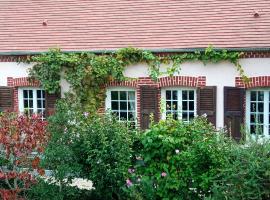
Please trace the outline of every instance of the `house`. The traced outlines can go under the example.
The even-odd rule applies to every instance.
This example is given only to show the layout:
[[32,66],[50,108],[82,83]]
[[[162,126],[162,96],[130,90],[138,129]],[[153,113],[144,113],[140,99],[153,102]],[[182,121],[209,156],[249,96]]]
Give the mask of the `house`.
[[[172,113],[174,117],[188,121],[197,115],[206,114],[208,119],[218,128],[226,126],[232,136],[238,139],[241,137],[240,130],[241,124],[245,124],[252,133],[260,127],[262,134],[268,137],[270,133],[270,6],[269,0],[229,0],[225,1],[211,0],[197,0],[193,1],[173,0],[112,0],[73,1],[67,0],[50,0],[42,1],[20,0],[1,1],[0,7],[0,106],[2,110],[8,109],[23,112],[27,106],[31,112],[52,112],[57,95],[48,95],[40,86],[39,82],[29,83],[27,70],[34,65],[19,62],[28,56],[42,53],[53,47],[58,47],[67,52],[78,52],[87,51],[95,53],[111,52],[117,49],[130,46],[149,50],[157,54],[179,54],[201,50],[212,44],[217,49],[243,52],[240,62],[246,74],[250,79],[250,83],[244,83],[234,65],[226,61],[218,63],[187,62],[181,65],[181,72],[171,77],[160,77],[157,82],[150,79],[146,63],[141,63],[127,67],[124,73],[127,77],[137,78],[136,81],[112,82],[107,85],[107,95],[104,108],[114,110],[121,119],[128,119],[135,122],[144,129],[148,127],[150,113],[154,113],[155,119],[166,118],[167,114]],[[167,102],[166,111],[160,113],[161,101]],[[62,84],[62,94],[68,90],[68,85],[63,79]]]

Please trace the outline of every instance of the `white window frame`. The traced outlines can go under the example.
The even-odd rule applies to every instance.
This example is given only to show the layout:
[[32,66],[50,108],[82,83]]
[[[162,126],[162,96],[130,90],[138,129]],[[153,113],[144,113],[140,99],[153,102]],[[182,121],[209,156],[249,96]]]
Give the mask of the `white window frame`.
[[[135,92],[135,124],[137,124],[137,94],[136,89],[135,89],[131,87],[110,87],[106,89],[106,94],[105,109],[107,110],[111,110],[111,92],[114,91],[130,91]],[[128,113],[128,108],[127,111]]]
[[[23,91],[26,90],[32,90],[33,92],[33,113],[35,113],[36,114],[38,109],[37,104],[37,90],[43,90],[45,89],[34,87],[21,87],[19,88],[18,89],[18,95],[19,111],[20,113],[24,113],[25,112],[24,103]],[[44,113],[45,113],[46,107],[44,104],[45,111],[44,109]],[[44,98],[45,100],[46,102],[46,98]]]
[[[161,89],[161,101],[165,102],[165,107],[166,105],[166,90],[177,90],[177,92],[178,98],[177,96],[178,102],[178,106],[177,111],[178,109],[181,113],[182,111],[182,92],[183,90],[190,91],[194,91],[194,117],[198,116],[197,115],[197,89],[192,87],[165,87]],[[161,114],[161,119],[165,120],[166,118],[166,107],[162,110],[164,110]],[[182,114],[181,114],[179,115],[178,116],[178,120],[182,120]]]
[[263,114],[264,118],[263,133],[262,135],[251,135],[254,137],[263,137],[270,138],[270,136],[268,133],[268,129],[270,125],[269,121],[269,113],[270,115],[269,109],[270,97],[269,92],[270,94],[270,88],[268,89],[257,88],[255,89],[251,89],[246,91],[246,123],[247,129],[250,133],[250,119],[251,121],[250,112],[250,107],[251,95],[251,91],[263,91],[264,93],[264,102],[263,100],[264,105],[264,109]]

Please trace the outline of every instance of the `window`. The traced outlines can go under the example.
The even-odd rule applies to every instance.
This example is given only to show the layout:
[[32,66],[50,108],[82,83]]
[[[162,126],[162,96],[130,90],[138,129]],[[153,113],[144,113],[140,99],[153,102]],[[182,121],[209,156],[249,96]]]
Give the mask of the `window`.
[[126,88],[116,88],[112,89],[108,89],[107,92],[106,105],[106,109],[110,110],[118,117],[119,121],[127,121],[131,123],[133,125],[135,125],[136,121],[136,95],[135,90]]
[[41,89],[35,88],[20,88],[19,91],[19,111],[22,113],[32,114],[34,113],[39,114],[42,116],[42,120],[45,116],[45,91]]
[[253,90],[247,91],[247,103],[246,108],[247,106],[246,113],[246,120],[250,133],[254,135],[256,134],[264,136],[269,137],[270,133],[270,104],[270,90],[259,89],[257,90]]
[[162,113],[162,118],[164,119],[170,115],[175,119],[189,122],[191,120],[196,116],[196,103],[195,101],[196,97],[196,93],[194,89],[188,89],[170,88],[166,88],[161,91],[162,99],[162,101],[165,101],[165,107],[163,115]]

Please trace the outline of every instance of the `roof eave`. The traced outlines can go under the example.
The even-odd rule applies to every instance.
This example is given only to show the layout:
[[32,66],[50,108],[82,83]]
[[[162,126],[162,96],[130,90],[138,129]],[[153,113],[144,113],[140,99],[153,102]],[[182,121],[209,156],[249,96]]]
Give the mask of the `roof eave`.
[[[203,51],[206,49],[204,48],[178,48],[180,49],[174,48],[164,48],[160,49],[142,49],[148,51],[155,53],[183,53],[188,52]],[[263,47],[261,48],[256,47],[252,48],[213,48],[214,50],[219,51],[225,50],[229,51],[242,52],[266,52],[270,51],[270,47]],[[33,55],[37,55],[48,52],[49,51],[10,51],[6,52],[0,52],[0,56],[18,56]],[[112,49],[114,50],[62,50],[62,52],[67,53],[78,53],[87,52],[91,53],[100,54],[112,53],[118,50],[116,49]]]

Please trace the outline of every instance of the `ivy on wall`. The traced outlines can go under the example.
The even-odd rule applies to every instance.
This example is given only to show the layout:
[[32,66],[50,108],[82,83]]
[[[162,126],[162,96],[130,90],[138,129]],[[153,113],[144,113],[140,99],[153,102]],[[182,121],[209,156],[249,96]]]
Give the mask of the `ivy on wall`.
[[[127,79],[123,74],[124,69],[130,65],[143,62],[148,64],[150,77],[155,81],[161,74],[166,74],[170,76],[180,72],[182,63],[190,61],[202,61],[204,64],[209,63],[217,63],[223,61],[228,61],[235,65],[237,70],[244,81],[248,81],[240,64],[239,63],[239,59],[242,53],[236,52],[229,52],[225,50],[217,51],[210,46],[203,51],[198,51],[189,53],[166,55],[162,56],[156,55],[150,52],[135,48],[124,48],[112,53],[104,54],[94,54],[85,52],[81,53],[65,53],[58,49],[52,49],[43,54],[31,57],[28,61],[35,63],[29,74],[31,77],[40,81],[44,89],[51,93],[59,92],[60,86],[61,72],[64,78],[71,84],[72,90],[74,95],[84,108],[90,112],[95,112],[101,105],[105,97],[105,90],[102,86],[111,81],[115,80],[122,81]],[[167,71],[161,73],[160,68],[161,64],[168,64]]]

